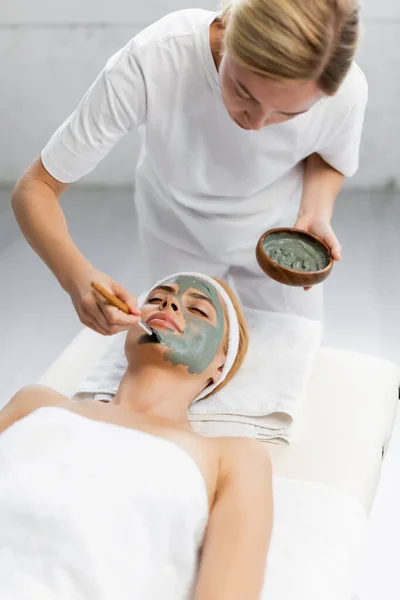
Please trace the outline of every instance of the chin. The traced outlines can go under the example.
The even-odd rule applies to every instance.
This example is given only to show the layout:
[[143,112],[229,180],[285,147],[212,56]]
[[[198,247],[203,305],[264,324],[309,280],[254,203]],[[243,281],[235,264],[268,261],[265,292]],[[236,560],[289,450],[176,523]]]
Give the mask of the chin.
[[159,368],[164,368],[167,364],[163,355],[168,351],[168,348],[159,344],[140,344],[140,335],[139,338],[136,342],[126,340],[125,345],[125,354],[128,366],[135,370],[148,366],[155,366]]
[[[149,336],[138,327],[132,327],[128,332],[125,342],[125,354],[128,362],[137,361],[139,356],[141,355],[143,351],[148,346],[145,344],[143,344],[143,340]],[[157,344],[149,345],[149,349],[153,352],[157,350],[156,345]],[[146,350],[146,354],[149,352]]]

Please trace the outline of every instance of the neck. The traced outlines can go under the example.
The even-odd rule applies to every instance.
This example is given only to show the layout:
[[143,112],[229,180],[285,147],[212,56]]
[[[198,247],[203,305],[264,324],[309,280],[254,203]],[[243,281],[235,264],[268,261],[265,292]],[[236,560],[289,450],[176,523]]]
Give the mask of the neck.
[[218,71],[222,58],[221,52],[224,30],[222,25],[220,21],[216,20],[211,24],[210,29],[210,46],[212,54],[217,71]]
[[113,402],[136,414],[153,419],[157,419],[167,422],[172,422],[176,425],[189,426],[187,415],[187,410],[193,399],[198,393],[198,381],[185,378],[178,378],[173,369],[167,370],[151,365],[136,371],[129,367],[125,373]]

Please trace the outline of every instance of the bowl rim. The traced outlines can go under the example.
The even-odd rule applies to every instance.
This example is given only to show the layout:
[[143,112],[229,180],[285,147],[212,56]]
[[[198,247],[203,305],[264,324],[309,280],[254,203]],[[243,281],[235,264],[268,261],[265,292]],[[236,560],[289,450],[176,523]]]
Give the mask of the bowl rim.
[[[285,227],[280,227],[269,230],[265,232],[260,236],[257,247],[271,264],[286,272],[301,274],[305,276],[309,276],[315,274],[323,274],[327,271],[332,268],[334,261],[329,246],[320,238],[314,234],[305,231],[297,228]],[[282,233],[284,232],[290,232],[299,233],[316,241],[324,247],[330,259],[328,265],[323,269],[316,271],[301,271],[289,268],[281,265],[268,256],[263,247],[263,242],[265,238],[274,233]]]

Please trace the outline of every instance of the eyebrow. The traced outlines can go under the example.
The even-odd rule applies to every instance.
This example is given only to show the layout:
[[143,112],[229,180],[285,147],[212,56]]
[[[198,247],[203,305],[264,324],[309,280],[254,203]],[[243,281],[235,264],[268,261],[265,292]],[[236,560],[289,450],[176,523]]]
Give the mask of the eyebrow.
[[199,293],[193,292],[192,292],[188,294],[191,298],[207,301],[215,310],[215,306],[211,299],[204,295]]
[[[260,102],[254,98],[254,97],[242,83],[238,81],[236,81],[237,86],[255,102],[260,105]],[[306,113],[310,109],[307,109],[303,111],[294,112],[290,112],[278,111],[280,115],[281,114],[287,116],[295,116]]]
[[159,285],[150,292],[151,293],[153,293],[157,291],[158,290],[162,290],[168,293],[174,294],[176,290],[175,289],[174,287],[167,285]]

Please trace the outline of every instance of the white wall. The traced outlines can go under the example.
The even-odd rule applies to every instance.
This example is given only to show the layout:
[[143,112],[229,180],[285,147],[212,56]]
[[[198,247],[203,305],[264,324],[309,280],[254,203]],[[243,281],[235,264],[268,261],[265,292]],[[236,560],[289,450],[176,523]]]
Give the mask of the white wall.
[[[109,56],[147,24],[170,11],[191,6],[213,9],[219,5],[219,0],[145,0],[117,0],[100,2],[95,0],[35,0],[2,0],[0,15],[0,80],[1,84],[0,105],[0,183],[12,185],[28,165],[38,154],[53,131],[73,109]],[[400,183],[400,128],[397,101],[400,96],[400,53],[398,49],[400,34],[400,2],[396,0],[364,0],[365,31],[358,60],[369,80],[370,98],[365,128],[360,171],[350,182],[351,186],[386,186]],[[138,145],[136,136],[128,136],[85,182],[91,183],[128,185],[132,183],[132,172]]]

